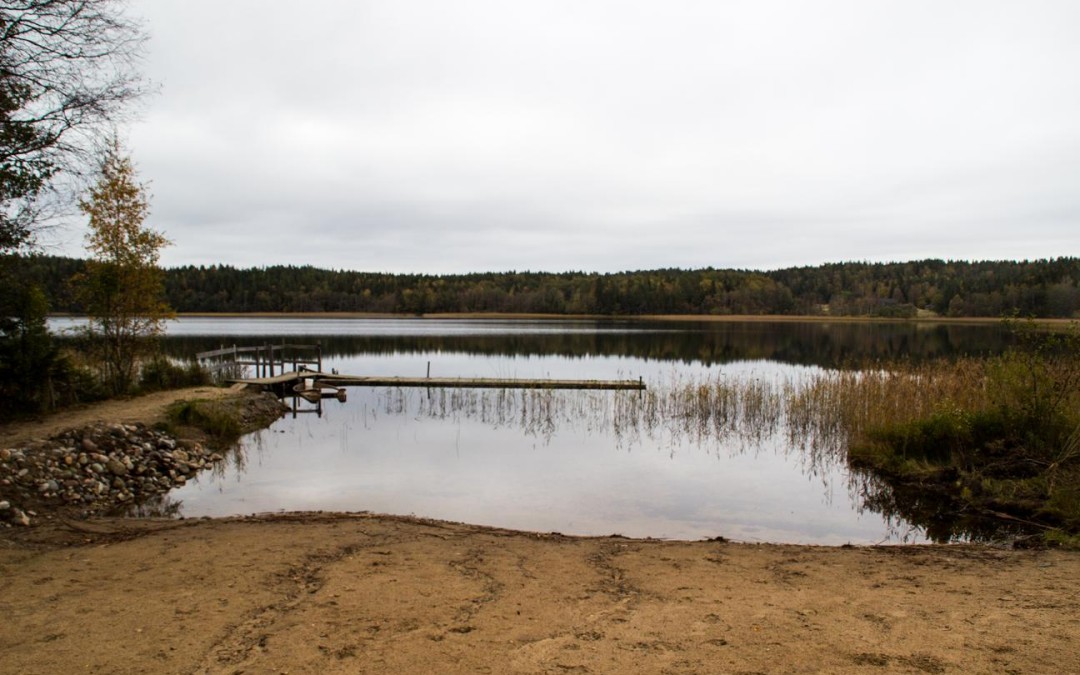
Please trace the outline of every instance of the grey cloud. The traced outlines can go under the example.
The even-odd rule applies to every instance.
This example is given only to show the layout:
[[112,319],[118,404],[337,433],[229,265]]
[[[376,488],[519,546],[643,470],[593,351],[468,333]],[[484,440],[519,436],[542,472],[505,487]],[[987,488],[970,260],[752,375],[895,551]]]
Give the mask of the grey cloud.
[[134,0],[132,12],[146,16],[152,35],[147,69],[163,87],[131,134],[131,147],[144,177],[153,181],[155,222],[177,242],[165,263],[299,264],[431,272],[497,269],[615,269],[678,266],[770,267],[848,259],[1035,257],[1080,253],[1080,123],[1080,89],[1075,86],[1080,5],[1066,1],[862,2],[858,0],[664,3],[637,1],[514,3],[473,0],[452,3],[322,0],[309,3]]

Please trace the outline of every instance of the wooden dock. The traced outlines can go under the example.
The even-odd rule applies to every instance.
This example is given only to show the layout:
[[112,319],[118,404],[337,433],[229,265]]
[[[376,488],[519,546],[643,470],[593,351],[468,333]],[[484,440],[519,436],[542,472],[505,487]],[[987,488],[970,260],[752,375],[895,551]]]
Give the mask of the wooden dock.
[[283,342],[279,345],[269,344],[258,346],[238,347],[234,345],[214,350],[197,353],[196,359],[200,366],[213,373],[225,372],[252,367],[257,377],[273,377],[279,373],[287,373],[286,368],[290,366],[294,372],[302,368],[313,367],[317,372],[322,370],[322,344],[290,344]]
[[283,342],[279,345],[267,344],[260,346],[239,347],[235,345],[197,354],[198,363],[209,370],[217,372],[244,372],[237,369],[254,368],[255,378],[226,378],[225,382],[259,386],[272,391],[283,398],[293,393],[296,385],[307,380],[312,392],[323,385],[338,387],[362,386],[373,387],[389,387],[584,390],[642,390],[646,388],[642,380],[519,379],[513,378],[460,378],[430,377],[430,361],[427,377],[353,376],[322,372],[322,344],[289,344]]
[[646,385],[640,380],[570,380],[548,379],[464,378],[365,377],[331,375],[318,380],[329,384],[339,386],[419,387],[470,388],[555,389],[600,390],[644,390]]
[[414,377],[353,376],[311,371],[293,371],[270,377],[228,380],[233,383],[240,383],[283,391],[306,379],[319,383],[341,387],[357,386],[378,387],[464,388],[543,389],[610,390],[644,390],[646,387],[642,380],[581,380],[494,378],[448,378]]

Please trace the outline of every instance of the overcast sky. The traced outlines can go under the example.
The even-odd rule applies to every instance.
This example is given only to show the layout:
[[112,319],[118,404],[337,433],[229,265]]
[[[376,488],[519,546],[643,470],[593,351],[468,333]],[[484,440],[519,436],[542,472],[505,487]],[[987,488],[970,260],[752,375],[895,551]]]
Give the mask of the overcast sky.
[[[392,272],[619,270],[670,267],[772,268],[851,260],[891,261],[921,258],[1018,259],[1080,254],[1080,1],[840,0],[653,1],[360,0],[131,0],[130,13],[143,18],[150,37],[145,72],[160,88],[126,132],[129,148],[153,195],[151,224],[176,242],[163,254],[163,264],[293,264]],[[68,253],[80,254],[81,232],[73,226]]]

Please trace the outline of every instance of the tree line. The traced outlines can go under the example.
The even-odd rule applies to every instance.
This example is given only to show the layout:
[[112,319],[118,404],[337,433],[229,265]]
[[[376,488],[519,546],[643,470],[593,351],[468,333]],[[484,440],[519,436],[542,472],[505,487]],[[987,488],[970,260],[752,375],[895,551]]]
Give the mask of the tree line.
[[[252,312],[517,313],[618,315],[667,314],[722,315],[818,315],[908,318],[923,315],[958,317],[996,317],[1017,313],[1024,316],[1073,318],[1080,316],[1080,258],[1063,257],[1028,261],[963,261],[927,260],[893,263],[846,262],[767,271],[707,269],[659,269],[608,274],[577,272],[554,273],[512,272],[451,275],[397,274],[322,269],[310,266],[276,266],[241,269],[226,265],[176,267],[164,271],[166,302],[178,312]],[[53,311],[81,313],[86,309],[69,290],[68,280],[82,272],[85,262],[71,257],[37,256],[8,261],[19,269],[20,278],[44,288]]]

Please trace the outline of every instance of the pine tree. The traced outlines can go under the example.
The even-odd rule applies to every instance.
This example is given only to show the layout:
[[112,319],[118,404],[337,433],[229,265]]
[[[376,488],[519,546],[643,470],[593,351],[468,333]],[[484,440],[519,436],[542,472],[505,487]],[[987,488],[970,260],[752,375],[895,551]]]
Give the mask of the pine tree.
[[128,393],[134,384],[140,362],[155,349],[157,339],[164,331],[164,321],[174,316],[164,300],[164,274],[157,264],[161,249],[170,243],[162,234],[143,226],[150,210],[147,186],[138,183],[133,163],[115,138],[101,162],[99,180],[86,199],[80,201],[80,210],[90,218],[87,245],[90,256],[86,273],[77,279],[78,292],[87,309],[90,320],[88,331],[97,350],[104,383],[113,395]]
[[38,412],[50,409],[53,404],[51,375],[57,352],[47,328],[48,303],[44,293],[38,285],[21,283],[0,273],[0,283],[5,283],[11,291],[4,296],[14,301],[5,304],[5,314],[0,317],[0,376],[0,397],[5,403],[0,419],[22,412]]

